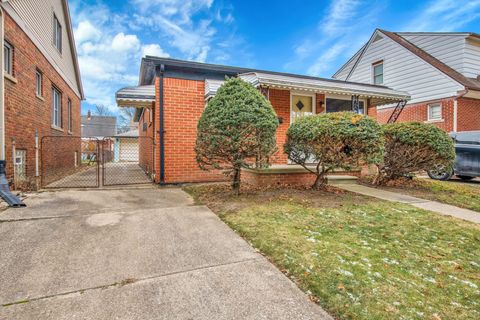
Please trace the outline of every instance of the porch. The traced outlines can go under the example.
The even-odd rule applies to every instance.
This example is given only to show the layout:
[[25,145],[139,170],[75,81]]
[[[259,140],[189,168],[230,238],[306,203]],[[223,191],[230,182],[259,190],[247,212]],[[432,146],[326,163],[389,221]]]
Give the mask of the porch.
[[[316,176],[306,169],[299,165],[289,164],[284,165],[278,164],[268,168],[256,169],[242,169],[241,178],[242,182],[246,184],[258,187],[293,186],[310,186],[314,183]],[[351,183],[356,183],[357,178],[361,176],[362,172],[362,168],[355,168],[348,171],[340,169],[334,171],[327,175],[327,180],[329,184]],[[311,169],[315,171],[315,166],[312,165]]]

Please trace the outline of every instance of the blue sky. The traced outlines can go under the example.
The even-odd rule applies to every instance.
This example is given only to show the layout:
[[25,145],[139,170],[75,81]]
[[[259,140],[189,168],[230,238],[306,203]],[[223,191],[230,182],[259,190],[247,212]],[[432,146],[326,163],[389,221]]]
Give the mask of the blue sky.
[[323,1],[283,0],[269,1],[187,0],[69,0],[86,99],[81,110],[85,113],[94,104],[105,105],[115,112],[114,92],[122,87],[137,84],[141,56],[152,55],[270,70],[329,77],[365,43],[376,27],[392,31],[470,31],[480,33],[480,0],[386,1],[339,0]]

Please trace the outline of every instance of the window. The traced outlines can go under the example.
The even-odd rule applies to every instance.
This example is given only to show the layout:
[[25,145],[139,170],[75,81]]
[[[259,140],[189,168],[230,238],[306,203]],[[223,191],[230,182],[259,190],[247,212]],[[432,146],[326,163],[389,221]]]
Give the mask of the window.
[[[350,100],[339,99],[331,98],[327,98],[326,101],[326,112],[328,113],[335,112],[352,111],[352,101]],[[360,114],[364,114],[364,101],[360,100],[359,103],[359,108],[358,113]]]
[[36,95],[40,97],[43,96],[43,74],[38,70],[36,70],[36,77],[35,75],[36,83]]
[[4,69],[5,73],[6,73],[13,76],[13,48],[9,43],[5,41],[4,44]]
[[373,65],[373,82],[374,84],[379,85],[383,84],[383,61]]
[[433,104],[428,106],[428,119],[429,121],[434,120],[441,120],[442,118],[442,109],[440,104]]
[[72,132],[72,103],[71,99],[68,99],[67,106],[68,119],[67,128],[69,132]]
[[53,126],[61,128],[62,124],[61,113],[61,94],[59,90],[54,87],[52,87],[52,124]]
[[62,52],[62,27],[56,15],[54,15],[54,28],[53,32],[54,36],[53,41],[54,46],[61,52]]

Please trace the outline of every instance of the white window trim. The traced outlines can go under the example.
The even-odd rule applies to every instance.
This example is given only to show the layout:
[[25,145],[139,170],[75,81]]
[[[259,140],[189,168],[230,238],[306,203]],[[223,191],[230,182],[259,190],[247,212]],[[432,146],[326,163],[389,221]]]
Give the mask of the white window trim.
[[[443,116],[443,108],[441,103],[439,102],[435,103],[431,103],[427,105],[427,121],[425,122],[442,122],[444,121]],[[433,118],[433,120],[430,116],[430,108],[435,106],[439,106],[440,108],[440,117],[438,118]]]
[[[40,70],[36,69],[35,78],[35,92],[37,97],[43,97],[44,90],[43,89],[43,74]],[[39,78],[40,82],[38,85],[37,81]],[[40,92],[38,92],[38,89],[40,89]],[[39,75],[39,77],[36,76]]]
[[69,97],[67,100],[67,117],[68,115],[67,124],[67,131],[70,133],[72,133],[73,129],[73,106],[72,101]]
[[298,91],[290,90],[290,124],[294,123],[293,122],[293,118],[292,114],[293,110],[293,95],[300,96],[312,97],[312,112],[314,116],[316,113],[316,93],[306,92],[302,91]]
[[[60,54],[62,54],[63,44],[63,26],[55,13],[53,13],[53,46],[57,49]],[[60,38],[57,38],[58,34],[57,33],[57,21],[60,28]],[[57,43],[58,41],[59,39],[59,43]]]
[[[62,129],[62,118],[61,120],[62,114],[62,92],[55,87],[52,87],[52,106],[51,104],[52,111],[51,109],[52,119],[51,124],[54,128],[58,129]],[[58,110],[55,109],[55,96],[53,92],[55,90],[58,94]],[[58,120],[56,123],[55,119],[56,115]]]
[[[352,100],[352,96],[351,95],[347,95],[329,94],[325,94],[324,103],[324,113],[327,113],[327,98],[350,101]],[[364,113],[362,114],[367,114],[367,107],[368,109],[367,103],[367,99],[363,98],[359,98],[359,101],[362,101],[364,104]]]
[[[12,45],[9,42],[5,41],[4,42],[4,47],[7,47],[9,52],[8,58],[9,56],[8,65],[8,69],[5,65],[4,68],[5,74],[13,77],[14,70],[13,69],[13,61],[14,49]],[[5,48],[2,49],[5,50]]]
[[[371,66],[372,84],[377,85],[384,85],[385,79],[384,80],[384,75],[385,67],[384,60],[382,60],[377,62],[371,64]],[[382,65],[382,83],[376,84],[375,81],[375,67],[379,65]]]

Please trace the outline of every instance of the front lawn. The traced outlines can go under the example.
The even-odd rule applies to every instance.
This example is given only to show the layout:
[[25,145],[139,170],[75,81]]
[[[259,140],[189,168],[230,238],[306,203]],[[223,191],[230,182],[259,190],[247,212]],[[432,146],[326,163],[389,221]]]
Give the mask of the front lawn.
[[387,187],[381,187],[387,190],[399,192],[424,199],[432,200],[472,210],[480,212],[480,186],[468,184],[456,181],[439,181],[428,179],[414,179],[411,183],[407,183],[405,186]]
[[204,185],[184,188],[200,203],[206,204],[213,210],[230,226],[249,241],[290,277],[305,291],[333,316],[344,319],[480,319],[480,226],[435,214],[406,205],[382,201],[342,192],[327,192],[293,189],[280,190],[252,191],[238,197],[232,195],[224,185]]

